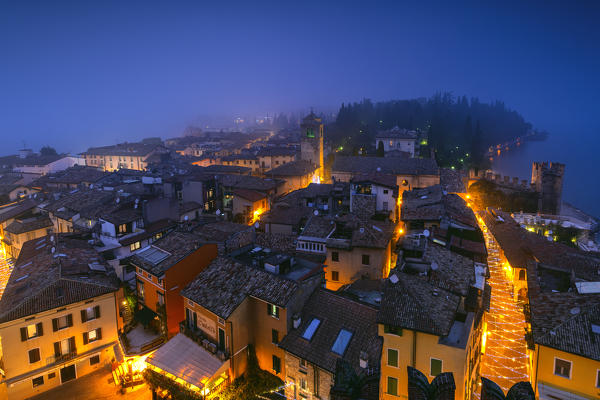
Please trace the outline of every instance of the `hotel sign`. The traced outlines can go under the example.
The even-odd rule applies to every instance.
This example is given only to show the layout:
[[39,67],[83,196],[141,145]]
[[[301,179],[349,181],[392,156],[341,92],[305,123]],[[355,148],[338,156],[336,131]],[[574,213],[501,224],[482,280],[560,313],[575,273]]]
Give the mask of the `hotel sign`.
[[213,320],[199,313],[197,315],[197,326],[203,331],[212,337],[216,339],[216,322]]

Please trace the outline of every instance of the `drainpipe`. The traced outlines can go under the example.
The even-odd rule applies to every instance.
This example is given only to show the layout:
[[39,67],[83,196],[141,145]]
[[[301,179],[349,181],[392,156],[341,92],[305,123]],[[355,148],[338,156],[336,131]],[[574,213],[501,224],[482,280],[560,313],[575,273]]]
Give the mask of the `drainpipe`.
[[413,340],[412,359],[412,367],[415,368],[416,368],[416,357],[417,339],[417,332],[415,331],[413,331]]
[[235,376],[234,365],[234,350],[233,331],[232,322],[228,321],[229,326],[230,330],[230,366],[232,373],[233,376]]
[[[538,394],[537,392],[538,388],[537,384],[538,378],[537,380],[538,375],[539,357],[540,346],[538,344],[537,346],[536,365],[536,371],[535,375],[534,388],[533,386],[535,398],[538,398]],[[535,349],[535,344],[534,347]]]

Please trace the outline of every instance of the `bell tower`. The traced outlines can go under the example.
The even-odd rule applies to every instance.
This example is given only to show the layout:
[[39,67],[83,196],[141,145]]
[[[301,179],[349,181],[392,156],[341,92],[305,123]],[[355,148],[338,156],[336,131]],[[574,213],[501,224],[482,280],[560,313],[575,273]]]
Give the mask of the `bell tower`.
[[323,124],[320,117],[319,119],[311,110],[311,113],[304,118],[300,126],[301,130],[301,159],[307,161],[308,161],[318,167],[317,173],[321,181],[323,180],[324,153],[323,144]]

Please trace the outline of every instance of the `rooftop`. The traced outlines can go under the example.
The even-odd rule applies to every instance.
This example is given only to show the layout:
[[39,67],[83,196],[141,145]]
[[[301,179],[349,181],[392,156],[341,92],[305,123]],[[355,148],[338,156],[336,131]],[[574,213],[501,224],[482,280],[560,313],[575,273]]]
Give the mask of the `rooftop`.
[[151,245],[138,251],[132,256],[131,261],[133,264],[151,273],[155,276],[160,277],[170,268],[202,246],[202,239],[191,233],[177,231],[173,231]]
[[404,129],[397,126],[395,126],[389,130],[379,131],[376,136],[376,139],[409,139],[416,140],[417,136],[417,132],[413,130]]
[[377,310],[369,305],[357,302],[328,290],[320,288],[314,291],[302,309],[300,326],[287,334],[279,345],[283,349],[327,371],[334,373],[337,360],[341,358],[349,362],[357,373],[361,371],[359,359],[362,351],[366,353],[369,367],[377,367],[380,359],[382,342],[378,336],[376,320]]
[[46,228],[49,228],[53,226],[52,222],[49,217],[40,215],[38,216],[25,219],[16,219],[4,229],[5,231],[13,234],[20,234]]
[[254,267],[248,266],[228,258],[218,257],[181,291],[181,295],[189,299],[222,318],[227,319],[231,314],[249,295],[280,307],[285,307],[298,287],[296,282]]
[[315,165],[305,160],[299,160],[297,161],[289,162],[265,172],[265,175],[270,176],[286,177],[293,176],[305,176],[314,173],[317,169]]
[[356,174],[369,174],[375,171],[385,174],[402,175],[439,175],[439,169],[434,159],[409,158],[391,157],[374,157],[352,156],[336,156],[332,169],[332,173],[339,172],[344,172]]
[[163,145],[154,143],[144,143],[140,142],[134,143],[128,143],[126,142],[115,145],[89,148],[86,152],[82,153],[85,155],[98,155],[105,156],[103,155],[116,156],[139,156],[144,157]]
[[385,281],[381,306],[377,318],[377,322],[388,325],[432,334],[438,336],[447,336],[454,322],[456,312],[460,304],[460,297],[446,290],[440,289],[423,278],[393,270],[389,278]]
[[0,302],[0,323],[26,317],[41,312],[117,291],[119,287],[118,280],[110,268],[100,256],[87,241],[73,238],[62,235],[52,235],[29,241],[24,244],[6,287],[4,294]]

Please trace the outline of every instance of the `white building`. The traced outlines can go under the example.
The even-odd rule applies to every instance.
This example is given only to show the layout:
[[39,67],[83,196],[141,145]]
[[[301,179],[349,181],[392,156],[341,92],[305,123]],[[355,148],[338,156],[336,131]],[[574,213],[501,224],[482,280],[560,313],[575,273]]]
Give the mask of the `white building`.
[[380,131],[376,136],[375,143],[375,147],[379,148],[381,142],[385,153],[392,151],[400,151],[408,153],[411,157],[415,157],[415,144],[417,137],[416,131],[410,131],[405,129],[401,129],[396,126],[388,131]]

